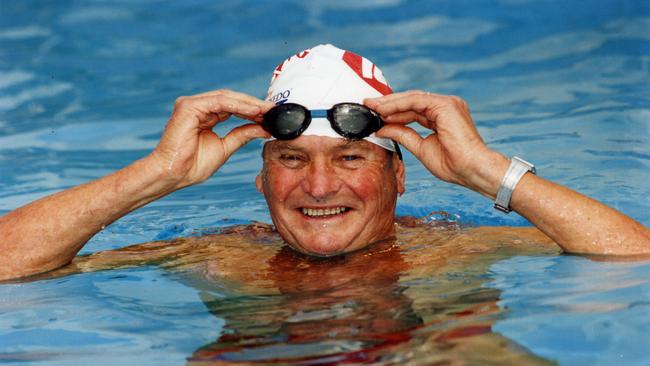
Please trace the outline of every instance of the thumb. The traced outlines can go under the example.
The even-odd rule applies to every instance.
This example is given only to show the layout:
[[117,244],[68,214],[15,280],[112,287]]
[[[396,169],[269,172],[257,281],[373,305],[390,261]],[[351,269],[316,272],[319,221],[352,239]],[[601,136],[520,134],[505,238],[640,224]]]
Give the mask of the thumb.
[[265,131],[261,125],[254,123],[249,123],[232,129],[223,139],[224,152],[227,159],[229,157],[237,150],[247,143],[256,138],[269,138],[272,136],[267,132]]
[[406,148],[408,150],[414,155],[419,158],[419,156],[423,139],[415,130],[407,126],[398,124],[385,124],[380,130],[376,132],[376,136],[381,137],[390,138]]

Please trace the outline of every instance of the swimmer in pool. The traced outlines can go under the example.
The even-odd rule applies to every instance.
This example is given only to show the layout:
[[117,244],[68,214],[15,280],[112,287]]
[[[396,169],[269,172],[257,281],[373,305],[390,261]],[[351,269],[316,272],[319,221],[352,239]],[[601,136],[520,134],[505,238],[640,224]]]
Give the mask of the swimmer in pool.
[[[519,158],[508,158],[486,146],[473,124],[467,104],[459,98],[420,91],[392,92],[379,69],[367,59],[329,45],[322,45],[301,52],[283,62],[275,71],[266,101],[227,89],[179,98],[158,145],[150,155],[106,177],[48,196],[17,209],[0,218],[0,279],[16,278],[53,270],[71,262],[76,254],[93,235],[129,212],[174,191],[205,181],[243,145],[256,138],[268,139],[263,148],[263,168],[256,180],[256,187],[266,198],[275,228],[284,241],[297,251],[316,256],[329,256],[356,251],[395,235],[395,208],[397,196],[404,192],[405,171],[396,142],[406,148],[438,179],[465,187],[496,201],[494,206],[503,211],[513,210],[527,219],[566,252],[583,254],[628,255],[650,254],[650,231],[639,223],[617,211],[585,196],[537,176],[532,165]],[[234,115],[253,122],[233,129],[223,137],[215,134],[211,128]],[[417,123],[431,131],[424,138],[410,127],[409,123]]]

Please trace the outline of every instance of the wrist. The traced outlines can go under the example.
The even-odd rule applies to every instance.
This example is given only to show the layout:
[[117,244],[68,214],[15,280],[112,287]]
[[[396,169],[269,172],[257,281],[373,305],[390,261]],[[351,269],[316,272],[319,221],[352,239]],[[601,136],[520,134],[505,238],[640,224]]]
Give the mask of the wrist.
[[118,186],[120,193],[130,196],[134,199],[134,206],[139,207],[143,205],[168,194],[178,189],[178,181],[170,175],[155,155],[151,154],[136,161],[123,170],[123,178]]
[[134,163],[134,165],[138,165],[142,172],[153,185],[155,190],[163,191],[166,193],[170,193],[188,185],[183,183],[186,174],[177,172],[179,171],[175,168],[177,164],[173,164],[166,158],[155,150],[147,156]]
[[502,181],[494,203],[494,208],[507,214],[513,210],[510,207],[510,202],[513,192],[520,181],[527,172],[536,173],[534,165],[518,157],[513,156],[510,162],[510,164]]
[[92,212],[92,215],[73,215],[76,219],[81,220],[83,226],[89,233],[88,239],[102,228],[132,211],[173,191],[172,186],[162,178],[161,169],[154,163],[150,157],[145,157],[134,162],[122,169],[102,178],[60,193],[64,197],[74,197],[74,201],[78,201],[84,212]]
[[489,151],[483,155],[481,160],[476,160],[471,174],[466,180],[464,185],[469,188],[492,200],[495,199],[503,178],[508,168],[510,161],[507,157],[497,152]]

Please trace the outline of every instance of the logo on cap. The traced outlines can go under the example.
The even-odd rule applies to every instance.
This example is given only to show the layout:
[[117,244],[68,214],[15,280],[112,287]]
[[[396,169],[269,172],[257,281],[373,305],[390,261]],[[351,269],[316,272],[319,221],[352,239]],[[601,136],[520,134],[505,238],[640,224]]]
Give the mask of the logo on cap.
[[369,85],[383,95],[392,94],[392,89],[387,84],[382,72],[369,60],[359,55],[353,53],[349,51],[345,51],[343,55],[343,61],[362,79]]
[[288,89],[277,93],[269,98],[267,99],[269,100],[277,105],[285,103],[288,99],[291,94],[291,90]]

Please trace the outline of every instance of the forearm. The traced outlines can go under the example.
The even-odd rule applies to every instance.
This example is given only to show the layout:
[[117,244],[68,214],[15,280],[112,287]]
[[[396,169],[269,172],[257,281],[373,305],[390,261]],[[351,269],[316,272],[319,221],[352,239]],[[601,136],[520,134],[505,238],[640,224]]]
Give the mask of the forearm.
[[638,222],[612,208],[572,190],[531,174],[525,174],[515,189],[510,204],[511,208],[526,218],[568,252],[586,254],[599,254],[622,255],[650,254],[650,231]]
[[24,276],[50,270],[69,263],[88,240],[104,227],[133,210],[177,189],[199,183],[207,179],[238,149],[252,139],[271,136],[258,124],[252,123],[234,128],[222,138],[211,130],[214,126],[234,115],[256,122],[261,122],[263,114],[275,105],[271,102],[265,102],[248,95],[227,90],[217,90],[190,97],[179,98],[156,149],[148,156],[115,173],[100,179],[39,200],[18,209],[0,218],[0,280]]
[[19,277],[50,270],[68,264],[88,240],[103,228],[131,211],[172,191],[174,186],[166,179],[163,171],[153,162],[151,156],[136,162],[117,172],[97,180],[48,196],[17,209],[0,218],[0,279]]
[[[650,231],[642,225],[629,217],[597,201],[572,190],[527,172],[517,184],[510,201],[510,207],[528,220],[562,247],[567,253],[627,255],[650,253]],[[480,163],[480,168],[476,168],[468,187],[494,200],[510,161],[501,154],[492,152]]]
[[[412,153],[439,179],[466,187],[494,200],[510,162],[505,156],[488,149],[472,122],[467,104],[458,97],[440,95],[418,91],[409,91],[365,100],[366,105],[380,113],[387,124],[377,132],[377,136],[391,138],[407,148]],[[650,254],[650,231],[639,223],[617,211],[569,189],[545,180],[527,172],[514,190],[509,205],[557,243],[566,251],[587,254],[608,254],[621,255]],[[416,121],[421,125],[434,131],[424,138],[419,133],[404,125]]]

